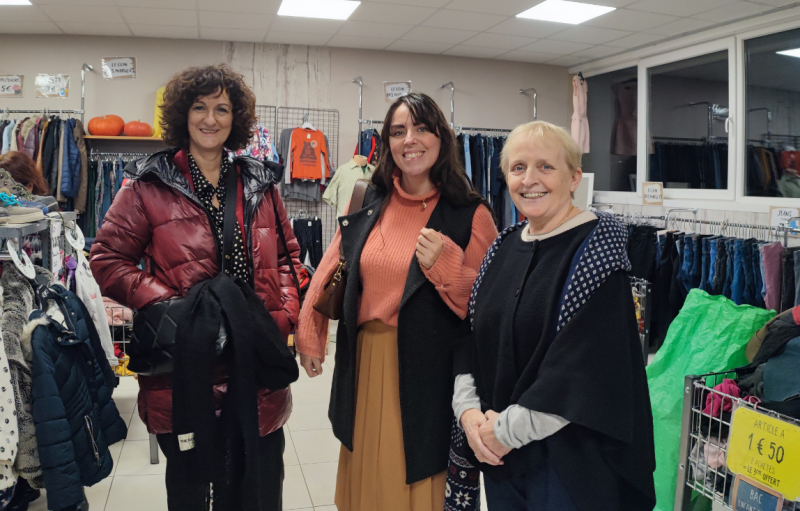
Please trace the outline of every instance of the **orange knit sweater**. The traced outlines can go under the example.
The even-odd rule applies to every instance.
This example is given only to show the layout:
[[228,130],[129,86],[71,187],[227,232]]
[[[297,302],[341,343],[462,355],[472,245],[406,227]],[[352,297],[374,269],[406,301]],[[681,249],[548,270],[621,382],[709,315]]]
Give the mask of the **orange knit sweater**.
[[[370,234],[361,255],[360,275],[363,286],[358,319],[358,325],[376,319],[392,326],[397,326],[401,299],[418,236],[427,223],[440,196],[436,190],[425,196],[411,196],[402,190],[399,183],[399,177],[395,177],[395,186],[388,205],[379,222]],[[422,267],[423,272],[435,286],[443,300],[460,318],[465,318],[471,289],[484,256],[497,234],[490,211],[485,207],[478,207],[473,219],[471,239],[465,251],[444,235],[444,251],[429,270]],[[339,255],[340,233],[336,233],[319,266],[304,301],[295,338],[295,346],[300,353],[323,359],[328,332],[328,319],[314,310],[313,305],[320,295],[324,284],[335,269]],[[428,207],[421,207],[424,199]]]

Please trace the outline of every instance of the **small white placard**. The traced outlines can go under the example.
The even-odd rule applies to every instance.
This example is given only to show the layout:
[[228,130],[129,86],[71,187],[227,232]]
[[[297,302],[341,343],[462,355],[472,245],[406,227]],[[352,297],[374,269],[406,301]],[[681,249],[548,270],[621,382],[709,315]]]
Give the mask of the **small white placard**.
[[643,182],[643,205],[663,205],[663,183],[659,182]]
[[387,103],[393,103],[395,100],[412,92],[412,81],[396,82],[388,82],[384,81],[385,99]]
[[61,235],[62,222],[61,219],[50,218],[50,247],[51,251],[50,264],[50,271],[56,276],[58,276],[63,268],[64,253],[59,244],[59,239]]
[[35,80],[36,98],[67,98],[69,94],[70,75],[58,74],[53,75],[47,74],[38,74]]
[[85,238],[79,226],[74,222],[70,222],[65,226],[65,230],[64,232],[66,241],[78,252],[82,252],[85,248]]
[[136,57],[104,57],[102,61],[103,76],[106,80],[119,79],[136,79]]
[[7,249],[15,265],[26,278],[34,279],[36,275],[33,264],[25,252],[20,252],[16,240],[8,239],[6,243]]
[[[776,227],[787,226],[796,229],[800,228],[800,223],[797,219],[789,223],[789,220],[794,217],[800,217],[800,208],[770,207],[770,225]],[[794,236],[799,236],[790,232],[789,235]]]
[[7,98],[23,98],[23,75],[0,75],[0,97]]

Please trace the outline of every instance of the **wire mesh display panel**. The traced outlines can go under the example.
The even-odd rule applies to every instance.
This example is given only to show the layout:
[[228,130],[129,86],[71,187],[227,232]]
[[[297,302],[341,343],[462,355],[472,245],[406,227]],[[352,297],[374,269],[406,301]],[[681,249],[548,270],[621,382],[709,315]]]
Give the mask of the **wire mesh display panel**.
[[[726,463],[729,448],[728,444],[733,412],[737,407],[747,407],[770,415],[790,424],[800,425],[800,421],[768,410],[746,400],[726,394],[714,388],[728,378],[735,378],[735,373],[711,373],[699,376],[687,376],[684,385],[684,401],[675,506],[674,511],[687,511],[691,508],[692,490],[720,504],[726,509],[733,509],[731,501],[734,483],[736,476],[728,470]],[[786,511],[800,511],[800,502],[784,501],[782,509]],[[722,404],[718,407],[708,406],[707,401],[712,402],[716,399]]]
[[257,122],[268,129],[274,140],[274,142],[277,146],[277,139],[275,139],[276,135],[277,117],[277,107],[266,105],[256,105],[256,112]]
[[[339,124],[339,111],[330,109],[316,109],[296,107],[279,107],[277,111],[277,128],[275,133],[276,139],[286,129],[294,129],[307,122],[326,136],[331,169],[335,170],[338,166]],[[337,228],[337,221],[336,210],[323,201],[307,201],[292,199],[284,199],[287,214],[292,217],[317,217],[322,221],[323,231],[323,249],[327,248],[332,240]]]

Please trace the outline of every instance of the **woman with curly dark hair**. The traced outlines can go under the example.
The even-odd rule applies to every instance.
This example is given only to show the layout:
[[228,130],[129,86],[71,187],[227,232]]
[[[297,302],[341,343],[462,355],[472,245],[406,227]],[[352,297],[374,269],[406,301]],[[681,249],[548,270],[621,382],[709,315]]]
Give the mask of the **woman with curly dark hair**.
[[[230,152],[246,147],[255,124],[255,96],[240,76],[225,65],[186,69],[168,83],[162,108],[164,139],[175,147],[129,164],[124,171],[131,180],[121,189],[106,216],[91,253],[91,268],[104,294],[137,311],[129,368],[140,374],[138,410],[150,433],[156,434],[167,461],[166,481],[169,510],[205,510],[213,502],[215,508],[229,510],[280,510],[283,478],[284,425],[291,411],[291,395],[287,384],[297,379],[297,366],[286,347],[286,339],[297,323],[299,304],[294,265],[299,265],[299,248],[278,194],[274,193],[275,173],[251,157],[230,158]],[[222,319],[212,325],[212,343],[203,345],[181,333],[190,330],[203,335],[202,322],[219,311],[207,309],[186,325],[175,320],[187,301],[198,309],[203,285],[220,295],[216,282],[228,275],[240,286],[244,299],[255,297],[260,310],[236,323],[224,300],[219,297]],[[263,370],[260,358],[254,362],[240,358],[246,345],[238,334],[260,318],[268,324],[250,340],[259,350],[273,341],[275,355],[265,362],[278,370]],[[243,391],[248,384],[240,374],[255,372],[252,396]],[[213,356],[211,363],[197,361],[200,352]],[[165,332],[166,317],[178,325]],[[242,428],[224,429],[232,421]],[[274,374],[286,375],[277,385]]]

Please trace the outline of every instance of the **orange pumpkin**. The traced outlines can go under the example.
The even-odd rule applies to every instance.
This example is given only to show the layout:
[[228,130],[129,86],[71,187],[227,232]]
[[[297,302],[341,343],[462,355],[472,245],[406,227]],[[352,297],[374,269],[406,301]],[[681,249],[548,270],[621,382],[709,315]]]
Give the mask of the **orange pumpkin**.
[[152,127],[148,124],[138,120],[129,122],[124,126],[124,133],[126,136],[137,137],[151,137],[153,133]]
[[119,136],[123,134],[125,123],[121,117],[114,115],[107,115],[105,116],[92,118],[87,125],[89,133],[96,136]]

